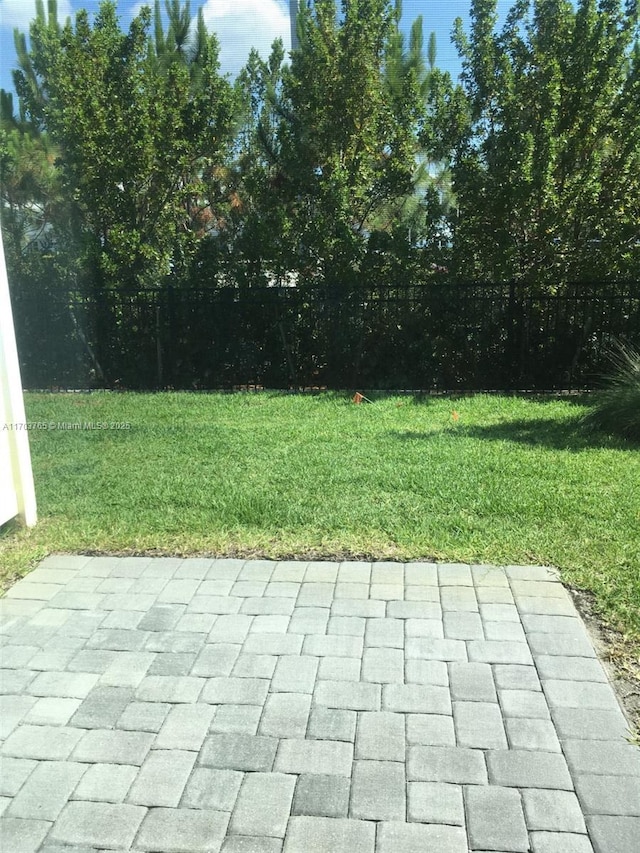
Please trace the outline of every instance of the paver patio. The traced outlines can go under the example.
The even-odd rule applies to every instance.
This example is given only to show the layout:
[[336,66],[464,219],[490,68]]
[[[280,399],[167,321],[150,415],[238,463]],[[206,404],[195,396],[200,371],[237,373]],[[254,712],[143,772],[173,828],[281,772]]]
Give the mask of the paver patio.
[[95,853],[101,851],[176,853],[481,853],[637,853],[640,846],[640,751],[628,742],[628,725],[573,603],[553,572],[543,567],[496,567],[441,564],[350,563],[51,556],[0,600],[2,643],[1,705],[0,846],[2,853]]

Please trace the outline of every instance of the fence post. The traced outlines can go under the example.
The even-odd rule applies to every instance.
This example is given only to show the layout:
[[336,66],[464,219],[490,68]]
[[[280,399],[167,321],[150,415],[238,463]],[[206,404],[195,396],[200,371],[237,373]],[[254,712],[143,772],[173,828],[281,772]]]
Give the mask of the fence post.
[[160,390],[163,388],[163,367],[162,354],[161,331],[161,304],[159,298],[156,304],[155,318],[156,334],[156,356],[157,378],[157,389]]
[[176,380],[175,376],[176,364],[176,339],[177,337],[175,296],[173,284],[169,284],[166,289],[166,310],[165,321],[168,334],[165,335],[165,345],[163,365],[164,383],[174,387]]
[[516,374],[520,365],[519,349],[516,331],[517,322],[516,317],[516,283],[512,280],[509,284],[509,292],[507,318],[506,374],[505,378],[507,387],[505,390],[513,390],[516,380]]

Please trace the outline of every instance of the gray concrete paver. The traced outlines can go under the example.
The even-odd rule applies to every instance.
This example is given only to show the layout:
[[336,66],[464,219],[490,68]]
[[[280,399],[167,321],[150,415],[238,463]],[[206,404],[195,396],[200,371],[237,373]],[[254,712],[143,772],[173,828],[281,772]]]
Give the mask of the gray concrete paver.
[[543,679],[559,679],[574,682],[580,681],[595,682],[607,682],[607,676],[601,663],[596,659],[580,657],[571,657],[555,655],[538,655],[536,661],[538,671]]
[[543,688],[548,704],[553,707],[571,707],[585,709],[617,710],[619,706],[617,700],[608,683],[584,681],[570,681],[563,680],[542,680]]
[[108,686],[99,684],[87,695],[69,721],[71,726],[88,729],[113,728],[133,699],[133,692],[132,688]]
[[146,809],[140,806],[97,802],[71,801],[66,806],[53,826],[49,838],[54,841],[75,845],[85,845],[118,849],[131,847],[135,836],[146,814]]
[[39,820],[55,821],[88,767],[82,764],[69,762],[51,762],[40,762],[12,802],[6,813],[8,817],[24,818]]
[[627,738],[629,731],[628,723],[621,710],[610,711],[593,709],[565,708],[553,707],[552,712],[552,718],[560,739],[594,740],[619,742]]
[[368,710],[373,711],[380,710],[381,694],[381,686],[378,684],[362,682],[319,680],[314,691],[314,699],[317,706],[364,711]]
[[615,742],[576,740],[564,740],[563,749],[570,767],[577,776],[585,774],[640,777],[640,750],[629,742]]
[[443,661],[408,659],[410,660],[405,660],[405,679],[406,683],[428,684],[445,687],[449,685],[449,677],[447,669],[447,664]]
[[190,703],[197,701],[199,696],[207,682],[204,678],[187,676],[145,676],[141,681],[135,693],[136,699],[149,702]]
[[25,724],[15,729],[3,744],[2,751],[4,755],[20,758],[27,758],[56,761],[67,760],[79,741],[86,734],[85,730],[68,727],[44,726],[37,726]]
[[215,707],[199,703],[190,705],[174,705],[170,710],[153,744],[154,749],[171,750],[188,750],[199,751],[208,732],[215,713]]
[[311,710],[306,736],[312,739],[339,740],[354,742],[356,734],[357,712],[350,710],[321,707],[316,707]]
[[463,787],[458,785],[434,782],[409,782],[408,787],[408,809],[407,813],[409,821],[464,826],[465,822],[463,794]]
[[172,707],[169,703],[150,703],[134,701],[128,704],[118,721],[115,727],[127,730],[138,731],[158,732],[162,727],[168,714]]
[[518,791],[493,785],[467,787],[465,791],[465,799],[468,837],[472,848],[476,850],[488,849],[499,850],[506,850],[510,853],[526,853],[529,849],[529,838],[523,814],[521,799]]
[[0,754],[0,796],[11,798],[15,796],[19,791],[28,778],[38,765],[37,760],[9,757],[5,754]]
[[575,794],[567,791],[551,791],[540,789],[525,789],[521,791],[527,825],[530,830],[565,832],[580,834],[586,833],[585,823],[581,807]]
[[255,735],[263,712],[263,706],[226,704],[215,706],[215,715],[210,726],[210,733],[225,733]]
[[466,564],[257,561],[165,558],[59,557],[48,558],[2,600],[0,698],[0,833],[9,853],[198,853],[413,853],[421,849],[449,853],[520,853],[635,853],[640,835],[640,751],[628,742],[629,729],[584,626],[555,571],[543,566],[470,566]]
[[341,741],[292,739],[282,739],[279,745],[274,767],[276,771],[283,773],[298,774],[323,774],[347,776],[351,776],[353,753],[353,744]]
[[485,785],[487,781],[487,773],[485,763],[484,753],[480,750],[456,747],[411,746],[408,750],[407,773],[408,780],[415,781],[449,782],[456,784],[472,784]]
[[362,661],[362,679],[367,682],[404,685],[404,654],[402,649],[381,647],[371,647],[364,650]]
[[437,639],[444,639],[444,626],[442,618],[419,618],[411,617],[404,620],[406,627],[406,635],[408,638],[415,637],[427,637]]
[[176,749],[155,749],[150,752],[140,770],[127,796],[127,801],[138,805],[151,806],[178,807],[185,786],[193,768],[197,756],[196,752],[183,751]]
[[530,835],[533,853],[594,853],[594,849],[587,835],[549,832],[532,832]]
[[388,647],[402,649],[404,646],[404,620],[392,618],[371,618],[366,621],[365,643],[367,647]]
[[118,803],[123,802],[140,769],[133,765],[102,763],[87,764],[87,770],[72,795],[72,799]]
[[575,778],[576,791],[585,814],[604,814],[640,817],[640,777],[611,776],[601,775],[586,775]]
[[637,853],[638,843],[640,836],[640,818],[624,816],[593,815],[587,817],[587,824],[593,845],[596,853]]
[[462,747],[486,749],[503,749],[507,747],[507,741],[502,714],[498,705],[493,703],[469,702],[453,702],[453,714],[456,732],[457,744]]
[[272,582],[281,581],[301,583],[304,578],[308,564],[306,561],[277,561],[270,579]]
[[209,853],[220,850],[227,828],[229,817],[228,813],[210,810],[198,810],[179,808],[154,808],[149,810],[142,823],[135,845],[136,849],[158,853]]
[[451,662],[449,666],[449,681],[451,689],[451,695],[454,700],[464,701],[497,702],[496,690],[491,665],[484,663]]
[[406,783],[404,763],[399,762],[356,760],[353,767],[351,789],[350,814],[352,818],[379,821],[404,820],[406,815]]
[[280,657],[276,665],[275,672],[272,678],[270,688],[271,692],[296,693],[313,693],[319,662],[318,658],[304,655],[298,656],[290,656],[286,655]]
[[405,714],[382,712],[362,712],[359,716],[355,746],[355,756],[359,759],[370,759],[384,761],[396,761],[403,762],[405,758],[406,729]]
[[453,717],[445,715],[417,714],[406,714],[406,736],[408,745],[441,746],[455,746],[456,740]]
[[[217,705],[225,704],[250,705],[258,705],[264,703],[268,691],[269,679],[222,677],[212,677],[207,679],[201,697],[201,701]],[[198,680],[204,683],[203,678]]]
[[119,730],[107,730],[95,729],[86,731],[79,730],[82,736],[72,755],[72,760],[89,763],[101,762],[115,764],[131,764],[141,766],[154,741],[154,733]]
[[487,753],[487,760],[490,783],[504,786],[522,788],[546,788],[552,790],[571,790],[574,786],[564,756],[556,753],[533,752],[526,750],[494,750]]
[[215,733],[206,738],[198,760],[200,765],[220,769],[226,769],[244,771],[267,772],[272,769],[278,743],[277,739],[260,736],[230,733]]
[[548,704],[549,700],[548,693],[546,696],[537,691],[516,690],[499,690],[499,698],[502,711],[505,718],[521,717],[531,719],[550,719],[550,713]]
[[510,748],[518,750],[538,750],[544,752],[560,752],[561,748],[555,728],[550,719],[530,719],[521,717],[505,718],[505,726]]
[[298,778],[296,789],[291,811],[292,815],[301,815],[338,818],[347,818],[351,785],[351,780],[345,777],[326,775],[300,774]]
[[27,718],[32,708],[39,700],[31,696],[5,694],[0,697],[0,740],[6,739],[11,733],[21,722]]
[[380,823],[376,853],[415,853],[415,851],[438,851],[438,853],[468,853],[466,834],[462,827],[433,824],[404,823],[397,821]]
[[355,658],[342,658],[328,656],[319,659],[318,679],[322,682],[345,681],[359,681],[362,667],[362,663],[361,659]]
[[295,816],[290,819],[283,849],[283,853],[333,853],[374,853],[376,830],[375,822],[367,821],[307,816]]
[[238,771],[196,767],[187,784],[182,797],[181,805],[186,808],[197,809],[206,809],[229,812],[233,810],[244,776],[242,772]]
[[311,698],[308,694],[285,693],[272,693],[267,698],[259,727],[260,734],[280,738],[304,738],[306,733],[311,705]]
[[238,796],[229,826],[229,834],[284,838],[290,813],[297,776],[277,773],[250,773],[246,775]]
[[382,702],[384,710],[406,713],[451,714],[451,701],[448,689],[444,687],[418,684],[399,684],[384,684],[382,694]]
[[158,655],[151,665],[148,670],[149,675],[189,675],[195,662],[196,656],[196,652],[165,652]]
[[211,643],[209,642],[201,651],[194,663],[191,672],[192,676],[202,676],[208,678],[218,676],[229,676],[240,653],[241,647],[239,644],[220,643]]
[[51,827],[51,823],[45,821],[14,818],[2,816],[0,820],[0,838],[3,848],[12,853],[38,853],[41,848],[41,844]]

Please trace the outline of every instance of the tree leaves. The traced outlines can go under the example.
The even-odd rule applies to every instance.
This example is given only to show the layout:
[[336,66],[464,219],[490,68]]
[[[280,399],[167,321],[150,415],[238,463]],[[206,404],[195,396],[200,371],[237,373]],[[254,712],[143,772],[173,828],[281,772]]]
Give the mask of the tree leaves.
[[[124,33],[112,2],[103,2],[94,21],[82,11],[64,25],[58,22],[56,0],[38,1],[29,37],[16,33],[18,116],[3,95],[0,152],[5,220],[10,226],[16,258],[41,246],[42,236],[72,277],[82,268],[95,287],[144,287],[197,280],[204,270],[218,281],[324,280],[339,289],[379,265],[404,263],[407,277],[419,269],[447,268],[452,276],[496,280],[519,278],[537,288],[576,278],[633,276],[640,270],[640,57],[637,3],[611,0],[517,0],[497,33],[497,0],[471,0],[469,34],[457,21],[453,37],[464,63],[460,85],[438,68],[435,39],[430,37],[425,58],[422,19],[414,21],[407,41],[401,29],[402,5],[398,0],[314,0],[301,4],[298,22],[299,46],[288,59],[280,40],[266,61],[253,51],[234,85],[220,75],[217,39],[184,0],[163,0],[155,0],[154,11],[143,9]],[[394,263],[380,261],[385,252],[394,254]]]
[[[631,47],[639,32],[635,3],[623,10],[621,2],[596,3],[592,0],[580,0],[576,10],[568,0],[532,3],[520,0],[513,6],[501,34],[495,33],[495,0],[473,0],[471,7],[472,32],[467,40],[459,28],[455,39],[464,63],[463,79],[465,102],[460,103],[458,126],[462,133],[449,135],[455,191],[459,206],[453,255],[457,275],[498,279],[523,278],[537,284],[575,278],[630,275],[637,271],[638,252],[624,253],[622,232],[634,229],[638,237],[637,205],[638,119],[640,112]],[[632,215],[623,226],[620,207]]]

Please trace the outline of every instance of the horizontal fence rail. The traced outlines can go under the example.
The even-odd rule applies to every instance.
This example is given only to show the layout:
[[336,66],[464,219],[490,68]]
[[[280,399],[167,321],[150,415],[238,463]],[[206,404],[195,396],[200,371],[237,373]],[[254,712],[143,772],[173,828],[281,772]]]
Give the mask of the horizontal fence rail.
[[108,290],[92,294],[22,283],[12,294],[23,381],[26,388],[223,389],[251,386],[278,389],[307,387],[442,390],[549,390],[591,388],[608,368],[607,351],[615,339],[640,347],[640,284],[636,282],[578,282],[538,291],[521,283],[457,283],[434,281],[420,284],[389,284],[366,287],[323,285],[256,287],[237,286],[175,287],[129,291]]

